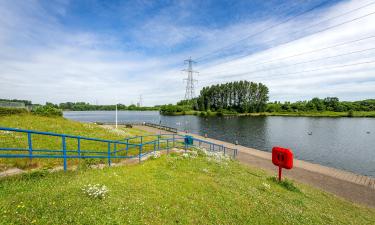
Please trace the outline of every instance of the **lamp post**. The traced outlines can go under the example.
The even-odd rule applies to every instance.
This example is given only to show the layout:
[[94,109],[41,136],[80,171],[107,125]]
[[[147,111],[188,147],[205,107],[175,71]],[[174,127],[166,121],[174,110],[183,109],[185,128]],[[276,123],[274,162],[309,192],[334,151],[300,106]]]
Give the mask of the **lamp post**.
[[118,111],[117,107],[117,103],[116,102],[116,106],[115,109],[116,107],[115,116],[115,126],[117,130],[118,127],[118,114],[117,109]]

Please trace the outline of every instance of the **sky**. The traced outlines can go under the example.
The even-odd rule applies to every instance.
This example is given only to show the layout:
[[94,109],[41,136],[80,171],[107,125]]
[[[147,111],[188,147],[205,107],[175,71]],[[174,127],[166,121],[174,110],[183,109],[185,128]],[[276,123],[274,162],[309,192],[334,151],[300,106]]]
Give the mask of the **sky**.
[[270,88],[270,101],[296,101],[320,97],[335,96],[343,100],[355,100],[375,98],[375,1],[365,0],[340,1],[308,0],[272,0],[224,1],[220,0],[190,1],[169,1],[137,0],[127,1],[71,0],[0,0],[0,98],[31,100],[35,103],[51,102],[55,103],[84,101],[93,104],[137,103],[141,94],[143,105],[154,105],[174,103],[184,98],[186,84],[184,80],[187,76],[184,61],[190,57],[197,62],[192,66],[198,73],[195,93],[199,96],[199,90],[205,86],[239,80],[246,80],[263,83]]

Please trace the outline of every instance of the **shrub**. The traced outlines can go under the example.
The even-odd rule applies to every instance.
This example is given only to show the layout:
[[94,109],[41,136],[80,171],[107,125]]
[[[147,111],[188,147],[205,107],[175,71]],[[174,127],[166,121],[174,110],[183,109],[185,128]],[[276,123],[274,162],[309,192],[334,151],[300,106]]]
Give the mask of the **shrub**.
[[353,117],[354,115],[353,110],[349,110],[348,113],[348,117]]
[[225,114],[224,113],[223,109],[219,109],[216,114],[217,116],[221,117]]
[[33,112],[33,114],[44,116],[57,117],[61,117],[63,114],[61,110],[53,107],[49,105],[45,105],[47,106],[43,106],[36,108]]
[[10,115],[19,114],[28,113],[28,111],[26,109],[22,108],[4,108],[0,107],[0,116],[6,116]]

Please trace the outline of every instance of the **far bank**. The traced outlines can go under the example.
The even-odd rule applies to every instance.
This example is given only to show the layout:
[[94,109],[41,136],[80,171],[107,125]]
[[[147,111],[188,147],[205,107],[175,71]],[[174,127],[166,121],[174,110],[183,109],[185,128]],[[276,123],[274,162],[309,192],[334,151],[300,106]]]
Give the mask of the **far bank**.
[[375,111],[361,111],[339,112],[326,111],[318,112],[314,111],[302,112],[271,112],[249,113],[237,113],[233,112],[227,113],[223,112],[197,111],[192,110],[190,111],[174,112],[170,112],[166,113],[160,112],[162,115],[173,116],[189,115],[202,116],[279,116],[302,117],[375,117]]

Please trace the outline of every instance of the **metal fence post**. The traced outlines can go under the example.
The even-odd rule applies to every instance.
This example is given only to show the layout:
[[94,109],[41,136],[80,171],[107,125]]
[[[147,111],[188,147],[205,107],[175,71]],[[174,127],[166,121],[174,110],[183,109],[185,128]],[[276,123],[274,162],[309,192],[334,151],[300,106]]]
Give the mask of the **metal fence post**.
[[160,135],[158,135],[158,151],[160,151]]
[[79,145],[81,145],[80,141],[80,137],[78,137],[77,140],[77,146],[78,156],[81,157],[81,146]]
[[32,141],[31,134],[32,133],[28,132],[28,141],[29,153],[29,157],[31,161],[32,158]]
[[141,163],[142,151],[142,145],[143,147],[142,143],[139,147],[139,163]]
[[169,154],[169,140],[167,138],[167,154]]
[[111,166],[111,156],[110,147],[111,143],[109,141],[108,144],[108,165]]
[[224,154],[225,157],[226,151],[226,147],[222,146]]
[[62,144],[63,152],[63,156],[64,164],[63,162],[64,171],[67,171],[67,156],[66,147],[66,143],[65,136],[62,136]]
[[129,139],[127,139],[126,146],[126,156],[128,156],[129,143]]
[[172,143],[173,141],[172,146],[174,149],[175,145],[175,134],[173,134],[172,137]]
[[153,151],[155,155],[156,147],[156,142],[154,141],[153,145],[154,143],[153,147]]

